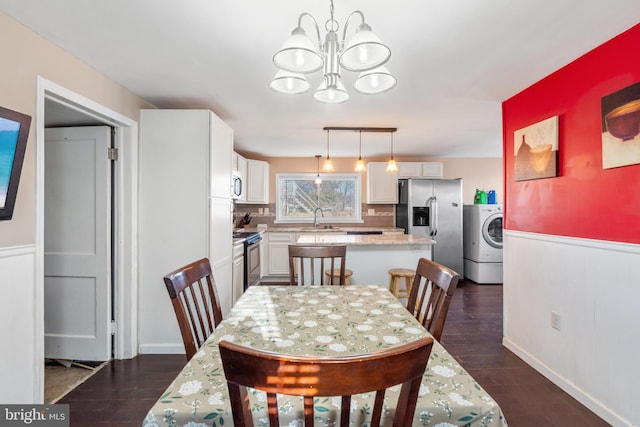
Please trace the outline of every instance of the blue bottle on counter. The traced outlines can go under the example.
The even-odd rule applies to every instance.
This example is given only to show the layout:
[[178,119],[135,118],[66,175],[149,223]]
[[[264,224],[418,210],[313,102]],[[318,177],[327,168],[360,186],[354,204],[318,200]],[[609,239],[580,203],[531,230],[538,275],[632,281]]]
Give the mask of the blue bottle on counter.
[[487,192],[487,196],[488,204],[497,204],[496,194],[495,190],[489,190],[491,191]]

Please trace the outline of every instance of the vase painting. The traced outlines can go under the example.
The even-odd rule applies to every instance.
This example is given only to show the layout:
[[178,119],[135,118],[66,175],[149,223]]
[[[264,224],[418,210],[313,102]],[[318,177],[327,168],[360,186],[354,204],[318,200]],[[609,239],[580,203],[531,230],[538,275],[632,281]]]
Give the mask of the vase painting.
[[515,180],[519,181],[555,177],[558,175],[558,128],[559,116],[554,116],[518,130],[514,132],[515,174]]

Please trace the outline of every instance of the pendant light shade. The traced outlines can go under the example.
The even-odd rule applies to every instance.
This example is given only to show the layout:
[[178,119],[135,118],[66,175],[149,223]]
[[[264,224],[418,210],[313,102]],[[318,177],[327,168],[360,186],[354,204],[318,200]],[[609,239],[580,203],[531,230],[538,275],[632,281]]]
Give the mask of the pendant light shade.
[[330,159],[329,146],[329,130],[327,130],[327,156],[324,163],[323,170],[327,172],[330,172],[334,170],[334,169],[331,158]]
[[346,70],[359,72],[369,70],[385,64],[389,59],[391,55],[390,49],[371,31],[371,27],[363,22],[358,28],[357,32],[346,45],[343,52],[340,57],[340,63]]
[[390,159],[388,162],[386,169],[387,172],[397,172],[398,168],[395,159],[394,161],[393,148],[393,133],[390,133],[391,137],[391,144]]
[[299,26],[292,31],[291,35],[285,42],[279,51],[273,57],[274,64],[280,69],[295,73],[310,73],[321,69],[324,63],[322,56],[317,50],[313,43],[307,36],[303,28]]
[[398,170],[397,164],[395,160],[393,158],[388,161],[388,163],[386,169],[387,172],[397,172]]
[[354,85],[355,90],[363,94],[376,94],[385,92],[395,87],[397,81],[396,81],[395,77],[390,74],[386,67],[382,66],[363,72],[360,74]]
[[319,166],[319,161],[321,157],[321,155],[315,155],[317,162],[317,174],[314,182],[317,186],[318,185],[322,183],[322,180],[319,174],[320,167]]
[[298,94],[306,92],[311,86],[304,75],[297,73],[293,73],[283,70],[279,70],[269,86],[275,91],[288,94]]
[[366,168],[361,156],[362,150],[362,131],[359,131],[359,157],[357,163],[356,161],[355,171],[357,172],[361,172],[365,171]]

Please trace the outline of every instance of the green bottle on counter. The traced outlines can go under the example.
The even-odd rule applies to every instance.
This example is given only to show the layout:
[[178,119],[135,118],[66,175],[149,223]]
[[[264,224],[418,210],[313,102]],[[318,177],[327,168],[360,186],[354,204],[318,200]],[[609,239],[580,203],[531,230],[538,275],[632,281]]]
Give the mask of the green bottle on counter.
[[486,204],[488,203],[487,198],[487,193],[483,190],[476,189],[476,192],[474,198],[474,204]]

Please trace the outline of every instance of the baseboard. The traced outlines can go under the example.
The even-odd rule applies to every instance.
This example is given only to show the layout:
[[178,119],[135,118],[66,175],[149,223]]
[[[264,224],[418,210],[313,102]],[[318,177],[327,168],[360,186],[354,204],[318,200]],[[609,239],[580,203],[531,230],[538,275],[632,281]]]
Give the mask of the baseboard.
[[140,345],[138,350],[140,354],[185,354],[185,349],[183,343],[177,344],[144,344]]
[[263,276],[260,280],[260,285],[289,285],[289,280],[290,282],[289,276]]
[[503,336],[503,345],[552,382],[614,427],[631,427],[634,425],[629,421],[622,418],[617,414],[613,412],[599,401],[561,376],[507,338]]

